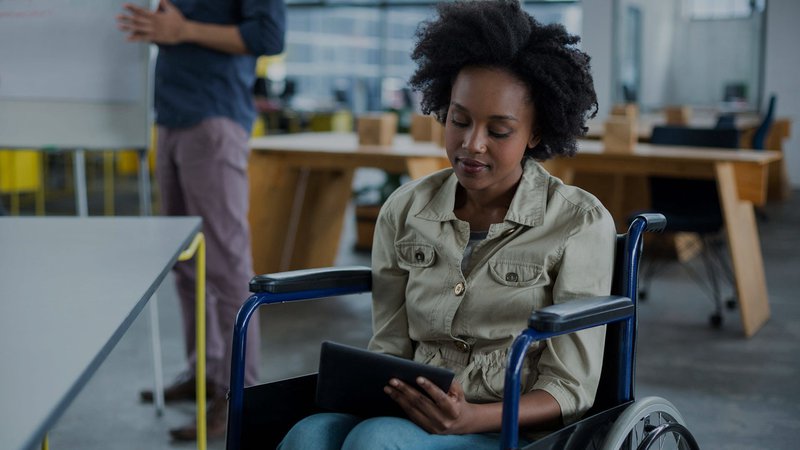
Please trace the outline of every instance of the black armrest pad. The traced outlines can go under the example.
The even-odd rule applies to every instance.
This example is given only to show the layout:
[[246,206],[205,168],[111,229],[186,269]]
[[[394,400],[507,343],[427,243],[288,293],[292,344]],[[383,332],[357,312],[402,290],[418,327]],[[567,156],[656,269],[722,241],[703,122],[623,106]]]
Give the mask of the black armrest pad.
[[634,310],[633,302],[628,297],[614,296],[607,296],[575,300],[560,304],[548,306],[534,312],[529,319],[529,327],[541,332],[565,333],[603,324],[626,318],[633,314]]
[[355,288],[363,286],[365,291],[371,289],[371,269],[363,266],[348,266],[346,267],[334,267],[300,270],[269,274],[258,275],[252,278],[249,284],[250,292],[255,293],[285,293],[316,289]]

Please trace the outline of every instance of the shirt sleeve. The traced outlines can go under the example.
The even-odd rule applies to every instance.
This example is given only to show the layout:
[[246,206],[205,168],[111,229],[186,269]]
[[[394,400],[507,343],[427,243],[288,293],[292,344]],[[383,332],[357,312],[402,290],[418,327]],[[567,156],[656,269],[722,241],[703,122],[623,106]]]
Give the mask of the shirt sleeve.
[[283,0],[241,0],[241,10],[242,20],[239,26],[239,32],[249,52],[254,55],[274,55],[282,52],[285,44],[286,18],[286,7]]
[[[538,363],[539,376],[532,389],[541,389],[551,394],[561,406],[563,424],[567,425],[579,419],[593,405],[602,367],[605,332],[605,325],[550,339]],[[612,278],[616,233],[613,220],[604,207],[598,206],[584,215],[584,220],[575,227],[575,231],[567,239],[553,287],[553,303],[558,304],[581,298],[609,295]]]
[[399,267],[394,243],[395,239],[396,223],[391,211],[391,201],[387,201],[381,211],[377,220],[373,242],[372,256],[373,336],[368,346],[370,350],[402,357],[409,359],[413,359],[413,348],[409,333],[405,296],[408,272]]

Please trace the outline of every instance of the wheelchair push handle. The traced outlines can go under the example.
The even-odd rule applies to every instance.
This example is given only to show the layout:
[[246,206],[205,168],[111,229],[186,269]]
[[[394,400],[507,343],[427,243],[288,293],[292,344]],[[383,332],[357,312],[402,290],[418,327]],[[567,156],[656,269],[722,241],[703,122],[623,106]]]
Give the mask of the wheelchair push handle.
[[662,214],[658,213],[643,213],[635,216],[631,222],[632,224],[638,220],[645,220],[645,226],[644,231],[649,232],[659,232],[663,231],[666,227],[667,223],[666,217]]

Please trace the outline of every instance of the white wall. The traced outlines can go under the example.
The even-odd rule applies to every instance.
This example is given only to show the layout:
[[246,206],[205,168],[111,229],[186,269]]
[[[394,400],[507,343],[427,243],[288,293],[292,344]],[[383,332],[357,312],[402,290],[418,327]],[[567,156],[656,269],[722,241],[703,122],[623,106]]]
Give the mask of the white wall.
[[621,21],[625,14],[624,10],[629,6],[637,6],[642,13],[642,51],[641,86],[638,98],[640,106],[646,110],[666,104],[665,98],[669,95],[670,77],[675,59],[674,42],[672,38],[676,26],[677,2],[667,1],[654,2],[650,0],[621,0],[616,20]]
[[784,153],[791,182],[794,188],[800,187],[800,49],[800,3],[796,0],[768,0],[767,5],[765,83],[764,98],[768,98],[770,93],[775,93],[777,97],[776,112],[777,117],[788,117],[792,119],[792,136],[784,144]]
[[[768,98],[770,93],[775,93],[778,97],[776,111],[777,117],[789,117],[792,121],[792,136],[783,145],[790,179],[794,187],[800,187],[800,52],[797,47],[800,43],[800,0],[767,0],[767,7],[764,99]],[[613,62],[612,58],[613,38],[613,8],[614,0],[584,0],[582,40],[583,48],[592,58],[592,70],[600,106],[598,117],[602,118],[606,116],[611,105],[611,95],[613,83]],[[643,99],[653,94],[642,92]]]
[[584,0],[581,39],[581,49],[591,56],[591,66],[599,108],[597,118],[604,119],[611,107],[611,97],[613,83],[612,74],[612,59],[613,37],[612,28],[613,14],[612,10],[613,0]]

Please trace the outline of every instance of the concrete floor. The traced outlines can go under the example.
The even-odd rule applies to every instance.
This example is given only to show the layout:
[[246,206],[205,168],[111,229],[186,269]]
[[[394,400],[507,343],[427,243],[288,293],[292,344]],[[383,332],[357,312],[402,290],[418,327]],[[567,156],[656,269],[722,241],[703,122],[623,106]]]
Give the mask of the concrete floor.
[[[668,399],[680,410],[703,449],[796,449],[800,431],[800,389],[796,385],[800,371],[800,309],[797,270],[800,265],[800,191],[795,191],[791,201],[767,207],[768,220],[759,223],[772,315],[766,326],[750,339],[744,339],[738,311],[726,311],[722,329],[711,329],[707,323],[712,303],[675,263],[661,269],[652,284],[650,298],[640,305],[636,398],[655,395]],[[49,434],[52,449],[158,449],[193,448],[192,444],[170,443],[167,430],[192,419],[194,412],[191,404],[168,407],[162,417],[156,417],[152,406],[138,403],[138,391],[153,384],[148,314],[141,315]],[[368,296],[361,296],[262,308],[263,362],[262,377],[265,381],[315,371],[320,339],[332,339],[356,345],[365,345],[370,335],[370,309]],[[184,365],[178,308],[172,281],[169,277],[157,293],[166,381],[180,372]],[[353,223],[347,221],[337,265],[369,264],[368,255],[351,251],[354,242]],[[209,442],[209,449],[224,449],[223,440]]]

